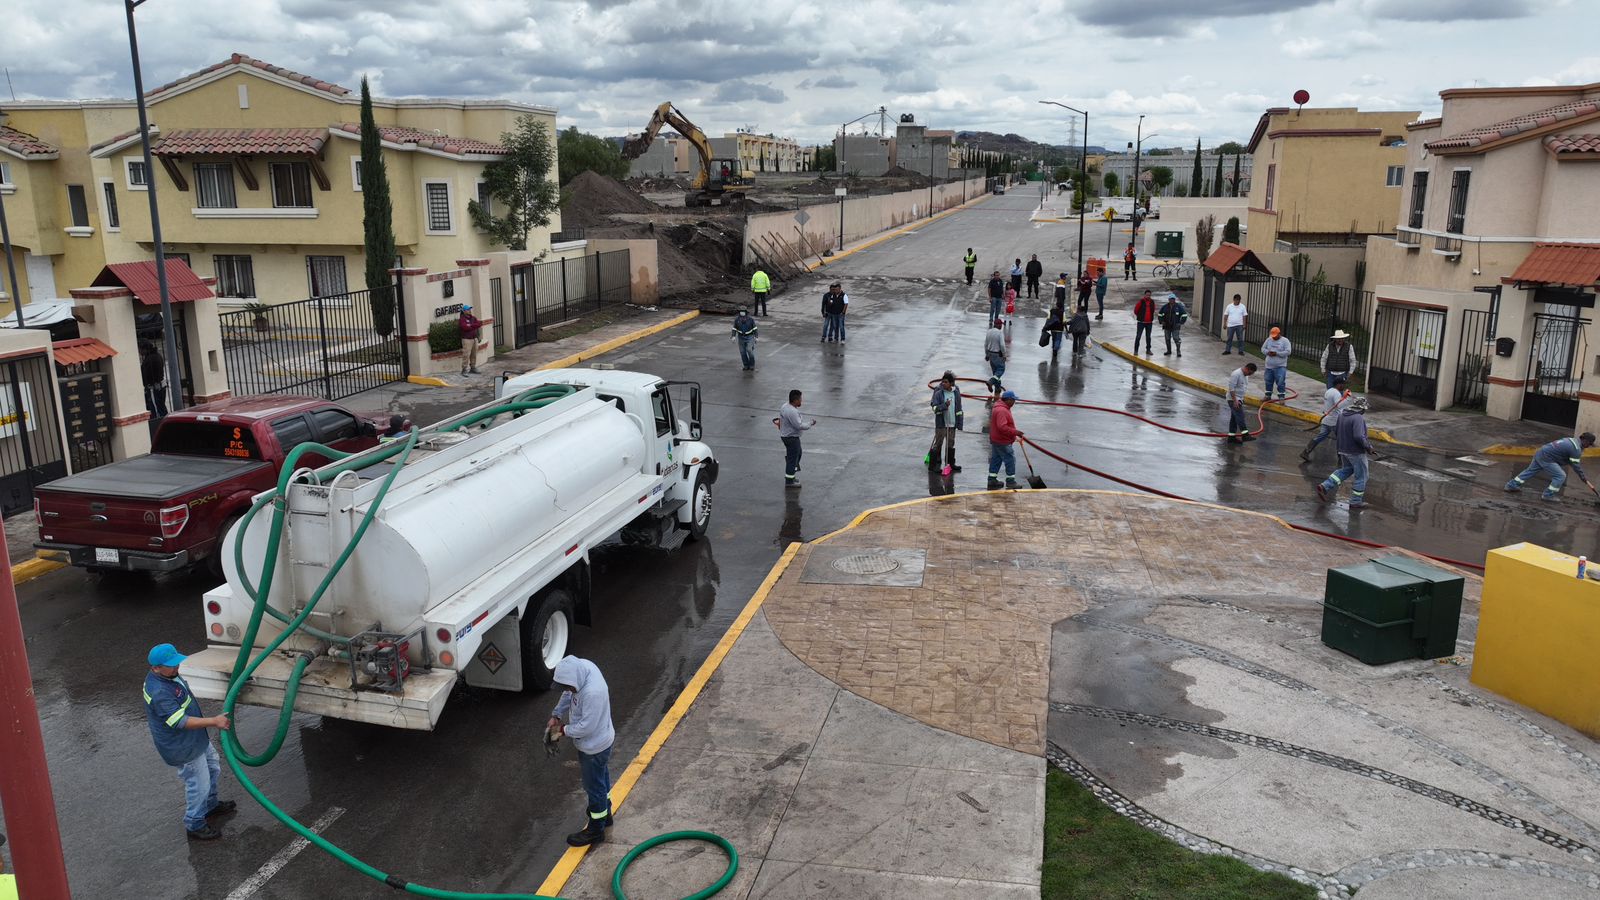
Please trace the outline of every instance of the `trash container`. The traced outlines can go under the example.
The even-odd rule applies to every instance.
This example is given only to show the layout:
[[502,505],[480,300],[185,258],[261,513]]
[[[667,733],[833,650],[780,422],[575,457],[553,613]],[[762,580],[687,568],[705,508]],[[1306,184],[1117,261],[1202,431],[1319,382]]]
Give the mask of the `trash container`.
[[1324,644],[1373,665],[1417,658],[1435,658],[1453,654],[1459,623],[1463,578],[1402,556],[1392,556],[1357,565],[1332,569],[1327,572],[1321,637]]
[[1155,237],[1155,256],[1159,258],[1181,258],[1183,254],[1183,231],[1157,231]]
[[1087,262],[1087,272],[1092,279],[1097,279],[1106,269],[1107,264],[1105,259],[1101,258],[1090,258]]

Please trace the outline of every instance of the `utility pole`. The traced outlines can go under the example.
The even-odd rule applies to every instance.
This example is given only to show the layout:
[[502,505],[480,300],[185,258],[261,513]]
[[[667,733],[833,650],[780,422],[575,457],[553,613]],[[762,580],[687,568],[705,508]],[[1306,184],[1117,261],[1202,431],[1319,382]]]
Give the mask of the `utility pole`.
[[0,760],[0,803],[4,808],[20,894],[31,900],[71,900],[60,840],[59,829],[40,724],[26,652],[12,572],[3,533],[0,533],[0,640]]
[[24,327],[24,316],[22,310],[22,300],[20,295],[8,225],[5,213],[3,194],[0,194],[0,249],[4,254],[9,280],[10,289],[18,328]]
[[1136,248],[1139,228],[1142,223],[1142,217],[1140,213],[1140,196],[1141,186],[1139,178],[1140,174],[1140,152],[1142,148],[1142,121],[1145,116],[1139,115],[1136,130],[1136,140],[1134,144],[1135,153],[1133,175],[1133,214],[1131,218],[1132,228],[1132,242]]
[[[1087,146],[1087,135],[1089,116],[1087,112],[1058,102],[1040,100],[1041,104],[1054,105],[1082,115],[1084,119],[1083,144],[1079,170],[1082,175],[1082,181],[1085,205],[1087,202],[1087,173],[1086,168]],[[1077,260],[1077,277],[1081,278],[1084,269],[1083,250],[1085,222],[1086,216],[1084,209],[1081,205],[1078,210],[1079,230]],[[1074,179],[1073,190],[1075,199],[1078,181]],[[1076,120],[1071,120],[1075,131]]]

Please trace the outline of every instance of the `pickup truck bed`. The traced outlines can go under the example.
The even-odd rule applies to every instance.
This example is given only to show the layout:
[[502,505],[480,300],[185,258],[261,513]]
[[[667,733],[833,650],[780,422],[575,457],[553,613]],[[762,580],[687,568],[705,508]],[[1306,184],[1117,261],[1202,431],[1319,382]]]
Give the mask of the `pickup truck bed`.
[[116,462],[48,483],[45,490],[153,501],[158,501],[197,491],[216,483],[242,476],[253,469],[267,467],[270,463],[257,460],[244,460],[171,454],[151,454]]

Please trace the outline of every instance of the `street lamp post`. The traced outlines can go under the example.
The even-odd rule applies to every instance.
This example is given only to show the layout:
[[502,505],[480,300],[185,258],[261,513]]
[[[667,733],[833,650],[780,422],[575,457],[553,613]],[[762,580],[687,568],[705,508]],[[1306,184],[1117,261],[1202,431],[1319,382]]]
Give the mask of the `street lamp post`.
[[177,411],[183,407],[180,370],[177,358],[177,351],[164,249],[157,198],[157,180],[153,166],[150,135],[137,40],[134,13],[146,0],[124,0],[138,116],[143,163],[146,175],[146,190],[150,213],[163,331],[169,390],[169,411]]
[[3,195],[0,193],[0,252],[4,253],[11,294],[18,328],[24,327],[24,318],[20,294],[8,224],[5,213]]
[[[1041,100],[1040,104],[1053,105],[1080,114],[1084,117],[1084,125],[1082,143],[1082,155],[1080,159],[1080,170],[1083,180],[1085,196],[1087,202],[1087,173],[1086,168],[1087,146],[1087,136],[1089,124],[1089,114],[1085,111],[1055,101]],[[1084,266],[1083,255],[1084,232],[1086,215],[1081,205],[1078,214],[1080,224],[1078,241],[1077,260],[1077,277],[1081,278]]]

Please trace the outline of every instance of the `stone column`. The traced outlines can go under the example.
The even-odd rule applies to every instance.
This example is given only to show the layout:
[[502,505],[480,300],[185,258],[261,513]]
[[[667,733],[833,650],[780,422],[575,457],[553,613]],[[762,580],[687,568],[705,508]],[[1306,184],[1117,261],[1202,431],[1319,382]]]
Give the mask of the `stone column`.
[[119,352],[104,362],[112,420],[111,442],[115,458],[124,459],[148,453],[152,447],[148,421],[151,417],[145,402],[135,324],[135,300],[131,291],[122,287],[96,287],[70,290],[72,298],[79,302],[73,311],[80,320],[80,336],[96,338]]
[[[188,344],[194,403],[198,405],[228,399],[233,395],[229,384],[216,298],[214,296],[186,304],[189,318]],[[201,279],[210,287],[215,288],[215,277],[209,276]]]
[[1502,287],[1495,327],[1497,338],[1510,338],[1515,341],[1515,349],[1510,357],[1492,356],[1486,399],[1486,415],[1505,420],[1520,419],[1524,396],[1527,390],[1529,361],[1533,341],[1535,304],[1532,291],[1507,284]]
[[428,342],[428,329],[433,321],[433,306],[425,280],[428,272],[427,268],[397,268],[389,270],[401,293],[406,331],[402,337],[407,358],[409,372],[413,375],[428,375],[431,369],[431,353]]

